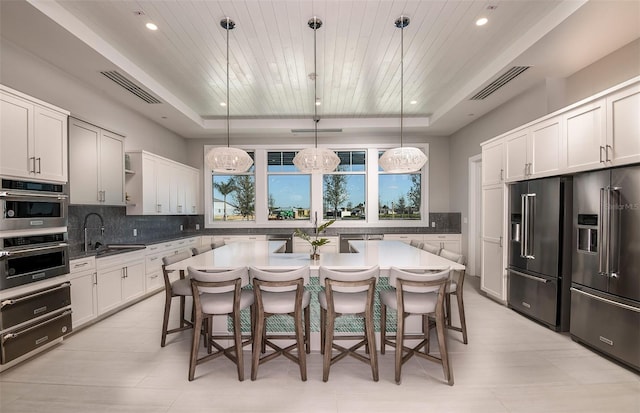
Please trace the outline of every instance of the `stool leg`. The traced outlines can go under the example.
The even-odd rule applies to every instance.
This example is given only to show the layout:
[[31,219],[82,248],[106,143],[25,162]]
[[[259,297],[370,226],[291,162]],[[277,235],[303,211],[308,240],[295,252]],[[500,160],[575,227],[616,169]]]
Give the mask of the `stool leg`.
[[241,330],[240,317],[239,310],[233,313],[234,334],[234,338],[236,355],[236,361],[239,381],[244,381],[243,355],[242,341]]
[[304,310],[305,326],[305,330],[304,328],[305,335],[306,353],[310,355],[310,339],[311,335],[310,324],[310,306],[307,306]]
[[294,314],[295,322],[295,332],[297,345],[298,355],[298,362],[302,381],[307,381],[306,357],[305,344],[305,339],[303,331],[303,325],[302,321],[303,315],[299,311]]
[[398,385],[401,381],[401,374],[402,362],[403,350],[404,328],[404,315],[402,310],[398,309],[397,316],[397,323],[395,357],[395,380]]
[[332,353],[332,344],[334,332],[335,314],[327,312],[325,316],[326,320],[325,333],[325,338],[323,360],[323,380],[324,382],[328,381],[329,372],[331,363]]
[[166,343],[166,339],[168,327],[168,323],[170,314],[170,309],[171,305],[172,295],[170,290],[166,290],[164,311],[163,320],[162,332],[161,341],[161,347],[165,347]]
[[372,372],[373,380],[377,382],[379,379],[378,365],[376,345],[375,340],[375,335],[373,323],[373,312],[370,308],[365,314],[365,330],[367,338],[367,347],[369,350],[369,354]]
[[458,291],[456,294],[457,302],[458,302],[459,316],[461,324],[461,328],[463,337],[463,343],[466,344],[468,343],[467,334],[466,322],[465,315],[463,300],[462,291]]
[[441,312],[439,315],[437,311],[436,316],[436,327],[438,339],[439,349],[442,362],[445,379],[449,385],[453,385],[453,376],[449,362],[445,334],[444,316]]
[[256,315],[257,319],[256,321],[254,335],[253,334],[254,340],[252,354],[251,380],[255,381],[257,377],[257,373],[262,346],[263,336],[263,331],[265,328],[265,324],[264,313],[258,310]]
[[320,308],[320,350],[321,354],[324,354],[326,337],[326,312],[327,311],[322,308]]
[[188,378],[189,382],[194,380],[195,370],[197,362],[198,351],[200,336],[200,331],[202,327],[202,313],[196,312],[192,337],[192,342],[190,358]]
[[381,303],[380,306],[380,328],[381,344],[381,348],[380,350],[381,354],[385,354],[386,350],[386,305],[385,305]]

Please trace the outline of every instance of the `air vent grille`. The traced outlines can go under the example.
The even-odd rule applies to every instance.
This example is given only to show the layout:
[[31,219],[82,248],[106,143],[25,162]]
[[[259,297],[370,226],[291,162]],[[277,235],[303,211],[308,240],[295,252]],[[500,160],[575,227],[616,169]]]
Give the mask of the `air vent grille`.
[[162,103],[161,101],[146,91],[140,86],[137,85],[125,77],[117,71],[101,71],[100,73],[120,86],[136,96],[147,103],[152,104],[157,104]]
[[514,66],[508,70],[503,74],[485,87],[472,97],[471,96],[470,100],[483,100],[496,91],[501,88],[509,82],[525,71],[531,67],[529,66]]

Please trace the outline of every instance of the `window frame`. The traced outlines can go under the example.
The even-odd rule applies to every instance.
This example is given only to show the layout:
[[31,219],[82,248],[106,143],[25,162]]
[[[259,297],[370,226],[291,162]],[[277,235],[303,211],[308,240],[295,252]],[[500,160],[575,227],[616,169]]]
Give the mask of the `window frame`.
[[[323,210],[323,174],[311,174],[311,220],[268,220],[268,190],[267,167],[267,151],[297,151],[314,146],[285,144],[275,145],[234,145],[235,147],[254,152],[256,208],[255,215],[255,221],[212,221],[212,196],[211,171],[206,162],[206,154],[212,148],[221,145],[203,145],[203,155],[204,165],[203,170],[204,202],[205,228],[291,228],[310,227],[317,211],[318,220],[322,222]],[[342,228],[360,228],[368,226],[385,227],[406,227],[429,226],[429,162],[422,168],[421,189],[421,220],[380,220],[378,214],[378,152],[398,146],[391,144],[333,144],[324,146],[336,151],[365,151],[366,161],[365,183],[366,199],[366,220],[338,220],[335,225]],[[429,157],[429,143],[412,143],[411,145],[420,149]]]

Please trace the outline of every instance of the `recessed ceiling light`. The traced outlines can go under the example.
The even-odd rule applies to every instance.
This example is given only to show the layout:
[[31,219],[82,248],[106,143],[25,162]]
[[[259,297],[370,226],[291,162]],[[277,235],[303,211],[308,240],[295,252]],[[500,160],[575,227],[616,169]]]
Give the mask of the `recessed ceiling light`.
[[221,102],[220,105],[221,106],[225,107],[226,106],[226,102]]
[[488,21],[489,20],[485,17],[481,17],[476,21],[476,25],[478,26],[482,26],[486,24]]
[[410,100],[410,104],[414,105],[418,103],[417,102],[416,100],[412,100],[411,102]]
[[158,29],[157,25],[151,22],[147,22],[149,23],[146,23],[146,27],[150,30],[154,31]]

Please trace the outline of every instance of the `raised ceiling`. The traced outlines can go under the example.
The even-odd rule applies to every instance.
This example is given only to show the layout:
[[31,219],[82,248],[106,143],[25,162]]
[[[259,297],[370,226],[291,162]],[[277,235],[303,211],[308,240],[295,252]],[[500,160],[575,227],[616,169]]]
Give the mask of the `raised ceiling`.
[[[404,108],[407,132],[415,134],[448,135],[545,78],[564,78],[640,36],[640,2],[630,1],[389,1],[383,0],[251,1],[112,1],[22,0],[1,2],[2,37],[39,56],[183,136],[195,138],[223,136],[226,132],[224,120],[226,109],[219,104],[226,100],[226,33],[218,22],[228,15],[237,25],[230,33],[230,108],[233,134],[266,136],[291,135],[291,129],[312,128],[313,104],[313,31],[306,25],[310,17],[317,16],[325,22],[318,32],[318,86],[320,128],[337,128],[364,135],[386,133],[398,129],[400,108],[400,31],[393,24],[398,15],[407,15],[412,21],[405,31]],[[114,70],[162,103],[145,103],[99,73]],[[485,99],[475,100],[470,98],[514,66],[532,66]],[[474,21],[483,16],[490,20],[485,26],[477,27]],[[160,28],[153,32],[144,27],[146,22],[153,22]]]

